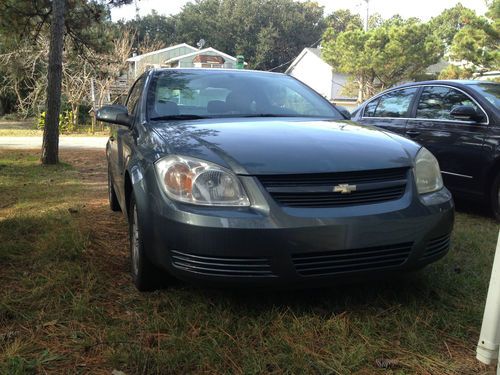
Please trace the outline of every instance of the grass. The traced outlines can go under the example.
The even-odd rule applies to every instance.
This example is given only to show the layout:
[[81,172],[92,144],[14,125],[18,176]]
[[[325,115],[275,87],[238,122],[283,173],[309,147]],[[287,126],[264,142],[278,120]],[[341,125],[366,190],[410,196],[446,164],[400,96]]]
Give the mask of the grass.
[[[108,210],[106,201],[104,155],[82,151],[62,154],[62,160],[72,162],[53,167],[40,167],[35,152],[0,151],[0,318],[0,374],[63,373],[110,373],[114,368],[128,374],[263,374],[304,373],[337,374],[494,374],[494,369],[480,365],[474,357],[499,226],[487,217],[458,212],[451,251],[447,257],[422,272],[402,279],[331,287],[327,289],[288,292],[220,290],[202,289],[179,283],[165,290],[143,295],[135,291],[128,276],[126,223],[121,215]],[[384,361],[393,365],[387,369],[380,368]]]

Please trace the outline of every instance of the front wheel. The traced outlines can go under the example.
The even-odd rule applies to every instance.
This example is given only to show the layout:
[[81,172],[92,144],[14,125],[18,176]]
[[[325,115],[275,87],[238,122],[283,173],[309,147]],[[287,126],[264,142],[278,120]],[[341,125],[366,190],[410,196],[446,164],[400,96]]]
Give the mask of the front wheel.
[[129,223],[130,255],[131,261],[131,272],[134,284],[139,291],[152,291],[161,288],[163,285],[163,279],[168,275],[162,275],[162,272],[155,266],[151,262],[146,256],[143,243],[142,231],[138,216],[137,207],[135,199],[132,194],[130,202],[129,216],[130,214]]
[[493,182],[490,194],[490,202],[491,208],[494,218],[498,221],[500,221],[500,172],[495,178]]

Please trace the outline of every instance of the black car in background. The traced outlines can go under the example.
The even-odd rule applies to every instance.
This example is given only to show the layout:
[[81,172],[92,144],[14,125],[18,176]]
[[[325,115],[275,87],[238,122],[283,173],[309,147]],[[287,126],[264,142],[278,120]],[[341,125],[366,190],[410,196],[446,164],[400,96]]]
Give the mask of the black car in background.
[[445,185],[457,196],[480,199],[486,202],[491,208],[496,220],[500,219],[500,84],[486,81],[447,81],[437,80],[405,84],[385,91],[368,100],[355,110],[351,118],[361,124],[377,126],[405,136],[421,144],[431,151],[439,161]]

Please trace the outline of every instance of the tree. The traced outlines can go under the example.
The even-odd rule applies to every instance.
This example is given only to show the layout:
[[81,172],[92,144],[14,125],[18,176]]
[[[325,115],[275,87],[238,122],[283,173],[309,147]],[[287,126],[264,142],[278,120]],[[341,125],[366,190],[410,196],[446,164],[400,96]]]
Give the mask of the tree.
[[175,18],[159,15],[154,9],[152,13],[143,17],[138,17],[125,23],[123,21],[118,22],[119,27],[126,30],[133,30],[135,35],[133,47],[138,54],[146,53],[143,46],[156,43],[165,46],[173,44],[176,39],[176,35]]
[[[0,5],[0,10],[2,17],[0,24],[0,31],[8,31],[16,36],[12,39],[17,42],[25,38],[32,38],[36,40],[41,33],[48,32],[47,27],[50,23],[50,46],[47,79],[47,106],[41,159],[43,164],[53,164],[58,162],[59,115],[61,100],[62,59],[64,35],[70,36],[75,47],[80,50],[82,54],[89,48],[102,48],[102,43],[98,41],[98,36],[103,35],[102,25],[104,20],[108,17],[107,7],[101,2],[92,0],[4,0]],[[119,5],[130,2],[132,0],[109,0],[105,2],[110,6]]]
[[429,25],[421,23],[414,19],[404,21],[400,20],[397,22],[391,21],[381,27],[372,29],[367,32],[359,29],[349,30],[336,35],[331,30],[327,30],[323,44],[323,56],[337,71],[352,75],[359,88],[357,101],[361,102],[377,90],[381,90],[406,80],[410,80],[424,72],[427,67],[437,62],[442,55],[442,44],[430,31]]
[[49,57],[47,81],[47,105],[45,123],[43,136],[42,153],[41,159],[43,164],[58,164],[59,121],[61,98],[62,66],[62,57],[64,38],[64,20],[66,8],[66,0],[54,0],[52,6],[51,39],[50,37]]
[[500,0],[492,0],[489,5],[489,9],[485,17],[476,15],[476,13],[470,9],[466,8],[459,4],[452,8],[446,10],[440,15],[431,20],[430,24],[437,36],[441,38],[446,47],[446,56],[457,63],[461,66],[448,67],[441,75],[443,77],[466,77],[470,78],[474,73],[481,73],[482,71],[495,70],[500,67],[500,54],[499,49],[500,29],[499,13],[500,13]]
[[495,0],[491,2],[488,12],[485,17],[476,17],[473,22],[470,22],[460,29],[454,36],[451,44],[450,53],[450,57],[456,60],[464,60],[477,71],[495,70],[500,68],[500,0]]
[[147,37],[161,41],[168,45],[185,42],[194,46],[201,39],[205,39],[207,47],[212,47],[233,55],[243,54],[250,68],[266,70],[280,66],[283,71],[286,63],[298,55],[303,48],[318,44],[325,29],[322,7],[312,1],[301,2],[294,0],[196,0],[185,5],[179,14],[169,17],[165,17],[154,14],[127,22],[124,26],[137,30],[137,41],[143,41]]
[[363,29],[363,22],[359,14],[353,14],[350,10],[346,9],[339,9],[326,17],[325,22],[327,26],[336,34],[346,31],[349,29]]
[[455,6],[445,10],[439,15],[431,19],[430,26],[434,32],[443,42],[446,48],[450,47],[456,34],[463,28],[468,25],[474,27],[478,24],[479,18],[473,10],[465,7],[460,3]]

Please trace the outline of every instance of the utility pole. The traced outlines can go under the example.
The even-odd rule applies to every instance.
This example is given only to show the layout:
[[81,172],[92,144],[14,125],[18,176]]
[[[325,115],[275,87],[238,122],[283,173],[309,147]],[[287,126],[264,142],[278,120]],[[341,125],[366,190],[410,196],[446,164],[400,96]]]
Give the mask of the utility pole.
[[498,361],[500,348],[500,231],[499,236],[493,266],[484,313],[481,331],[477,349],[477,359],[483,363],[489,365],[498,362],[497,375],[500,375],[500,361]]
[[365,32],[369,31],[368,30],[369,16],[369,0],[364,0],[366,3],[366,10],[365,25]]

